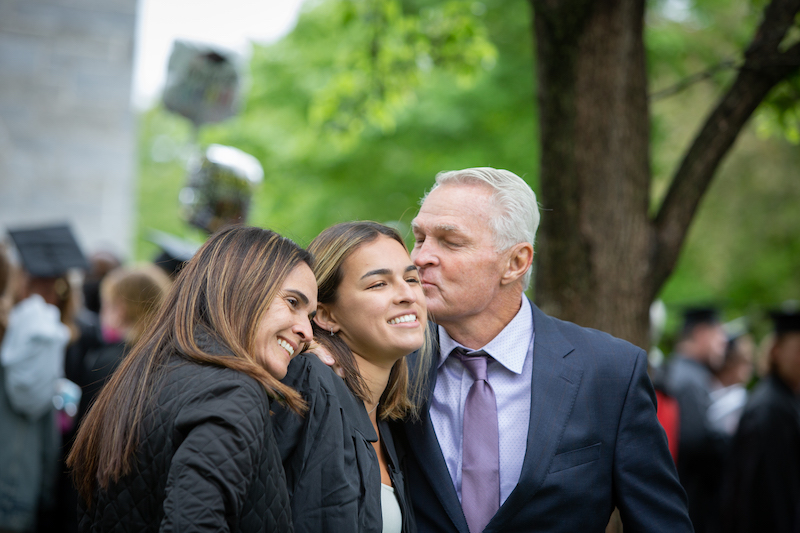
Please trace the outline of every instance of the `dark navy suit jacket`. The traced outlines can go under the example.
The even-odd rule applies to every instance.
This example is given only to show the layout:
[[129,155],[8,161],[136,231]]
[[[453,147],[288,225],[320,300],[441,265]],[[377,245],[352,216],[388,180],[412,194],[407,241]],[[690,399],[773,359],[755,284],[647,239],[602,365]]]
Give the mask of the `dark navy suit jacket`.
[[[643,350],[607,334],[549,317],[532,304],[535,329],[532,380],[532,397],[527,446],[519,483],[487,526],[485,532],[603,532],[615,506],[619,508],[626,533],[643,532],[692,532],[685,493],[679,482],[664,432],[657,420],[655,394],[647,372],[647,358]],[[451,532],[470,533],[433,429],[426,402],[419,421],[395,426],[402,446],[401,463],[406,470],[419,531],[437,533]],[[427,403],[431,397],[435,383],[437,362],[435,357],[429,373]]]

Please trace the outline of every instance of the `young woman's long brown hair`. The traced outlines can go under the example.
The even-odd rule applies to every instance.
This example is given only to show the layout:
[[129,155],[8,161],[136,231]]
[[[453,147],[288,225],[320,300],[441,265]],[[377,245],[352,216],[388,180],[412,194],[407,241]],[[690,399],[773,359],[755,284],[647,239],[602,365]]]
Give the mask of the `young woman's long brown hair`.
[[[337,224],[326,229],[313,240],[307,249],[315,256],[314,274],[318,285],[318,304],[330,304],[336,301],[338,290],[344,276],[342,268],[344,261],[361,246],[374,241],[382,235],[395,240],[406,248],[404,241],[395,229],[370,221],[357,221]],[[416,379],[410,384],[408,366],[405,356],[397,361],[392,368],[386,388],[379,402],[377,415],[381,419],[400,419],[406,417],[416,417],[421,393],[423,389],[431,343],[430,335],[426,332],[426,338],[417,360]],[[371,400],[368,389],[359,372],[354,355],[346,343],[337,335],[330,335],[312,321],[315,340],[329,350],[343,370],[345,382],[356,397],[366,402]]]
[[[312,256],[291,241],[269,230],[240,226],[231,226],[211,236],[188,263],[174,283],[161,309],[101,392],[82,423],[67,461],[81,497],[90,505],[95,488],[107,489],[110,483],[131,472],[145,411],[158,394],[160,381],[169,360],[176,356],[196,364],[223,366],[245,373],[260,382],[271,396],[284,402],[298,413],[306,407],[297,392],[281,383],[257,363],[253,355],[257,326],[288,275],[298,264],[304,262],[313,268]],[[198,344],[198,337],[206,335],[225,348],[231,355],[227,356],[209,353]]]

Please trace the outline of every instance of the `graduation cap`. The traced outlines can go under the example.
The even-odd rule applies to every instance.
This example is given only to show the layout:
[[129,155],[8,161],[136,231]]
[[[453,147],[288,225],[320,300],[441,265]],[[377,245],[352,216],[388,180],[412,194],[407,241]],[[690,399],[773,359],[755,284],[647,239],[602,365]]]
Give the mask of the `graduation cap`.
[[692,308],[688,308],[683,312],[684,320],[684,328],[687,329],[702,324],[715,324],[720,322],[719,311],[713,307],[694,307]]
[[182,269],[186,262],[190,260],[198,249],[200,245],[186,241],[174,235],[155,230],[151,230],[150,234],[148,239],[159,247],[161,251],[152,262],[158,266],[174,278]]
[[65,224],[59,225],[27,229],[9,230],[8,232],[18,251],[24,268],[29,274],[35,277],[58,277],[63,275],[69,270],[75,268],[86,269],[88,264],[69,226]]
[[774,325],[775,333],[779,335],[784,333],[795,332],[800,332],[800,308],[796,305],[786,305],[779,310],[773,311],[769,313]]

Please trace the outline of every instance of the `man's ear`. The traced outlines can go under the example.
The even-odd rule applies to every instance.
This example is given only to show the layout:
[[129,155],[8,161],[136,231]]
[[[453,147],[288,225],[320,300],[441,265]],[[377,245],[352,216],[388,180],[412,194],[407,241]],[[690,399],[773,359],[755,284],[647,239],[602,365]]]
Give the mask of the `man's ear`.
[[533,247],[530,243],[524,242],[515,245],[506,252],[508,255],[508,260],[506,264],[506,268],[501,279],[501,285],[507,285],[517,281],[530,269],[533,258]]
[[317,310],[313,320],[319,327],[326,331],[333,333],[338,332],[339,326],[329,306],[325,304],[318,304]]

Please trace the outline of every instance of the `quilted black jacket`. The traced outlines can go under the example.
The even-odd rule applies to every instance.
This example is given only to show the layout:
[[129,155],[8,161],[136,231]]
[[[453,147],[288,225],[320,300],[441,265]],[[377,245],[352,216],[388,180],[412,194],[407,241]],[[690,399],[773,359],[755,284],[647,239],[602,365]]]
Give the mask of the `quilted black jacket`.
[[80,507],[80,531],[90,532],[198,531],[287,532],[293,531],[285,478],[269,415],[269,399],[263,387],[250,377],[233,370],[189,363],[175,357],[170,365],[155,406],[145,418],[134,472],[113,483],[107,491],[97,491],[91,508]]

